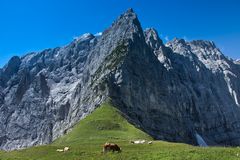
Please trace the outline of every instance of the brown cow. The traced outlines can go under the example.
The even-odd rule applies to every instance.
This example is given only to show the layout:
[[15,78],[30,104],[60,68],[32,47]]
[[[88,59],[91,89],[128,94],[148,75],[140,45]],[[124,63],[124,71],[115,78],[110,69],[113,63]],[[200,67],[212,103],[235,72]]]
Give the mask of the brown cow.
[[103,153],[110,152],[110,151],[114,152],[117,151],[118,153],[121,152],[121,148],[116,144],[110,143],[105,143],[103,146]]

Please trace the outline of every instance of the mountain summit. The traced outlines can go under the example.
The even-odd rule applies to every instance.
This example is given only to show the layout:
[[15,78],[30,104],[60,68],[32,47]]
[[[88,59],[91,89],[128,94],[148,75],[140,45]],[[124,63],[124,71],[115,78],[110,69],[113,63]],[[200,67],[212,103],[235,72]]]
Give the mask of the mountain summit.
[[156,30],[152,28],[143,31],[137,16],[131,8],[123,14],[107,29],[98,37],[91,34],[85,34],[66,46],[27,54],[22,57],[13,57],[0,71],[0,148],[6,150],[18,149],[41,144],[47,144],[66,133],[79,121],[91,113],[100,105],[108,99],[127,117],[129,121],[156,139],[188,143],[198,145],[200,141],[208,145],[240,145],[240,69],[239,65],[225,57],[212,41],[197,41],[187,42],[181,39],[175,39],[164,45]]

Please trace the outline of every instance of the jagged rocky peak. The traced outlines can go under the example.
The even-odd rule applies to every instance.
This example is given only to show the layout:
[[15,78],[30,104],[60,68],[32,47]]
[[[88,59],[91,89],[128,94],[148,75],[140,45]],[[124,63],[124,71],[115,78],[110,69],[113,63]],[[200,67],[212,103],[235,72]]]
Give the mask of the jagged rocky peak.
[[240,64],[240,59],[238,59],[234,61],[236,64]]
[[[218,49],[213,41],[200,40],[186,41],[183,39],[179,39],[175,38],[174,40],[170,41],[165,45],[170,48],[176,53],[178,53],[185,56],[189,56],[191,57],[194,55],[196,55],[202,62],[206,64],[211,68],[212,67],[216,69],[216,68],[219,64],[220,63],[216,61],[222,61],[220,60],[226,61],[226,58],[220,50]],[[214,66],[210,64],[209,63],[213,63],[215,64]],[[209,65],[210,65],[212,66],[210,67]]]
[[191,56],[191,51],[190,51],[191,49],[189,43],[184,40],[185,39],[174,38],[174,39],[166,43],[166,47],[170,48],[173,52],[177,53],[184,56]]
[[183,39],[177,38],[172,39],[174,40],[169,41],[166,43],[166,47],[168,47],[172,49],[174,51],[186,52],[185,50],[189,48],[189,46],[187,42]]
[[198,57],[200,61],[206,65],[206,67],[210,69],[215,72],[227,70],[227,69],[231,68],[228,61],[229,61],[227,57],[225,57],[225,56],[215,44],[215,43],[211,41],[207,41],[199,40],[197,41],[192,41],[188,43],[190,47],[190,51]]
[[188,46],[188,42],[184,39],[175,37],[176,38],[172,38],[174,39],[169,41],[166,43],[166,46],[176,46],[181,45],[179,46],[187,47]]
[[216,46],[214,42],[213,41],[199,40],[194,40],[190,42],[191,44],[204,48],[216,48]]
[[17,73],[19,69],[21,64],[21,59],[17,56],[15,56],[11,58],[7,64],[7,65],[4,66],[0,71],[0,86],[2,86],[2,87],[6,85],[7,82],[13,75]]
[[130,8],[120,16],[117,20],[117,21],[123,18],[125,19],[129,19],[133,20],[137,19],[137,15],[136,14],[132,8]]
[[185,41],[187,40],[180,38],[176,38],[176,36],[173,40],[168,42],[167,45],[173,45],[173,44],[175,45],[180,44],[184,45],[188,45],[190,44],[195,45],[199,47],[206,48],[216,48],[216,46],[214,42],[213,41],[201,40]]
[[[132,39],[133,39],[134,34],[138,34],[136,35],[140,37],[143,38],[144,38],[143,32],[141,26],[141,25],[136,14],[133,10],[134,9],[130,8],[125,13],[118,17],[118,18],[112,25],[112,27],[108,28],[116,32],[116,34],[126,36],[124,37],[128,37]],[[108,31],[107,29],[104,33],[103,31],[103,35],[107,33],[105,32],[109,32]],[[119,33],[122,32],[123,32],[124,30],[124,33]]]
[[186,41],[184,39],[178,38],[175,37],[172,41],[167,42],[166,45],[171,45],[176,44],[174,45],[181,44],[185,45],[186,43]]
[[152,49],[155,55],[158,59],[164,66],[164,67],[168,69],[168,70],[171,69],[171,63],[169,58],[168,57],[168,50],[163,43],[163,42],[160,38],[156,29],[152,28],[147,28],[144,32],[146,44]]
[[146,43],[152,48],[155,49],[159,49],[162,45],[163,47],[163,43],[162,41],[159,37],[158,32],[153,28],[148,28],[144,31],[145,39]]
[[18,70],[21,63],[21,59],[17,56],[15,56],[11,58],[6,66],[5,65],[3,69],[5,73],[10,75],[16,73]]
[[134,24],[138,26],[140,26],[140,22],[138,20],[137,16],[131,7],[130,9],[129,9],[118,17],[117,20],[114,21],[112,25],[113,28],[114,25],[119,26],[126,26],[130,27]]
[[213,41],[201,40],[194,40],[189,42],[190,45],[193,50],[196,49],[200,49],[204,51],[206,56],[212,56],[209,58],[214,58],[215,60],[217,59],[221,59],[226,58],[223,54],[217,47]]
[[194,46],[199,48],[206,49],[217,49],[217,48],[214,42],[213,41],[199,40],[187,41],[183,39],[179,38],[174,38],[173,40],[166,43],[166,46],[173,48],[177,46],[188,47]]
[[81,41],[90,40],[96,37],[92,34],[90,33],[86,33],[82,35],[73,39],[77,40],[75,41]]

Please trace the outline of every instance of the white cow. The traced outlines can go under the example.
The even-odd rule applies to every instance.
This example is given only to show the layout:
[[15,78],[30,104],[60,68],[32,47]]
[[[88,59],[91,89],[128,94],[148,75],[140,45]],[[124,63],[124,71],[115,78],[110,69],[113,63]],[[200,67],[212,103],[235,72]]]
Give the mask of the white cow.
[[147,141],[145,140],[138,140],[134,141],[131,141],[132,144],[143,144]]
[[60,152],[64,152],[64,150],[62,149],[58,149],[55,151]]
[[62,149],[58,149],[55,151],[60,152],[66,152],[70,150],[70,148],[69,147],[65,147]]
[[64,147],[64,152],[69,151],[71,149],[68,147]]

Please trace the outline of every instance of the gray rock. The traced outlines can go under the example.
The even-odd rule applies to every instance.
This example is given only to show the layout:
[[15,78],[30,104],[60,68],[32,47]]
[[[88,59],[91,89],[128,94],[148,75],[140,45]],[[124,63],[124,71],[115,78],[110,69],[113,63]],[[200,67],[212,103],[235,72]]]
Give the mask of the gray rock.
[[164,140],[182,142],[197,145],[196,132],[209,145],[239,145],[240,119],[239,105],[240,101],[240,72],[239,65],[225,57],[213,42],[203,41],[197,41],[187,42],[180,39],[175,39],[164,46],[155,29],[151,28],[143,31],[135,13],[130,9],[123,14],[99,37],[88,33],[77,38],[67,46],[30,53],[20,58],[14,56],[0,72],[0,148],[6,150],[20,149],[36,145],[47,144],[66,133],[75,124],[85,117],[109,97],[131,122],[140,127],[155,138]]
[[240,60],[238,59],[234,61],[236,64],[240,64]]

